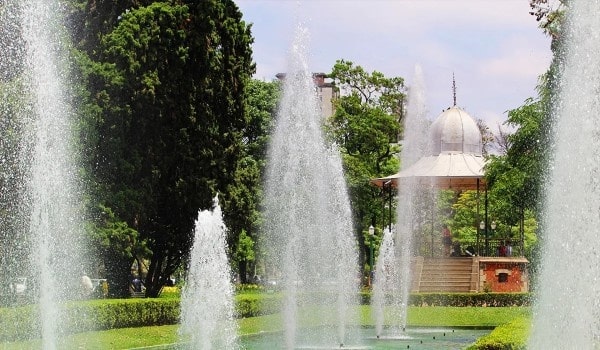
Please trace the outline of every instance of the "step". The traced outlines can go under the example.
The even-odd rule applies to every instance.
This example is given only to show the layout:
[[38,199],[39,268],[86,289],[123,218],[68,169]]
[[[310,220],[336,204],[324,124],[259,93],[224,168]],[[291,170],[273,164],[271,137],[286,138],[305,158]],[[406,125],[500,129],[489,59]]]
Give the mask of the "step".
[[452,281],[471,280],[471,276],[462,275],[460,276],[430,276],[422,275],[421,277],[421,281]]
[[468,287],[458,286],[442,286],[438,287],[421,287],[418,292],[462,292],[467,293],[471,291]]
[[478,278],[477,274],[473,272],[473,258],[452,257],[450,258],[423,258],[413,271],[418,271],[414,275],[417,280],[412,282],[412,290],[422,292],[471,292],[473,287],[473,278]]

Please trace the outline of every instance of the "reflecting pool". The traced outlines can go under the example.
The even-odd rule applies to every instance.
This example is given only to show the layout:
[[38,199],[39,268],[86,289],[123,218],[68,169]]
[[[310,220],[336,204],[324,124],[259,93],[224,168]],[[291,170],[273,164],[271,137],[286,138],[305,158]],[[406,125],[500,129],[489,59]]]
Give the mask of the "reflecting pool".
[[[361,344],[353,344],[333,345],[328,348],[307,346],[303,347],[303,343],[310,344],[309,340],[298,339],[296,349],[374,349],[378,350],[391,349],[414,349],[427,350],[438,349],[442,350],[455,349],[463,349],[471,344],[481,337],[490,333],[492,329],[454,328],[409,328],[403,334],[396,336],[387,336],[385,330],[380,338],[375,338],[375,331],[373,328],[361,327],[355,330],[359,335],[356,339],[362,339]],[[284,349],[284,341],[281,333],[274,332],[245,336],[240,339],[244,350],[267,350]],[[314,329],[316,333],[323,329]],[[313,332],[306,332],[307,335]]]

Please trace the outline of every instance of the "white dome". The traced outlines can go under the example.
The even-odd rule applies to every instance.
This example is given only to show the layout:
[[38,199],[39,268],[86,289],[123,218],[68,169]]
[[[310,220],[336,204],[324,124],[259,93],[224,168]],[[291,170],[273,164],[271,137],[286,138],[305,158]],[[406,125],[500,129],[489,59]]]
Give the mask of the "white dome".
[[474,119],[467,113],[459,107],[455,106],[443,112],[433,123],[430,128],[430,135],[432,143],[432,155],[438,155],[444,153],[461,153],[478,155],[482,155],[482,138],[481,133]]

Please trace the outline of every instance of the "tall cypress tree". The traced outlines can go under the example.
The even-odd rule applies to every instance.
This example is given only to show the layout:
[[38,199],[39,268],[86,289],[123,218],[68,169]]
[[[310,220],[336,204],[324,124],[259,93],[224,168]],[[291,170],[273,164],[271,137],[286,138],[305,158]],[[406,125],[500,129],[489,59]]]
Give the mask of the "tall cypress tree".
[[152,253],[145,284],[148,296],[157,296],[169,277],[186,257],[191,246],[193,229],[198,210],[209,208],[216,193],[223,192],[232,181],[241,156],[242,134],[246,121],[244,102],[245,85],[253,71],[250,45],[252,41],[249,28],[241,19],[241,14],[233,1],[206,0],[187,4],[158,2],[122,13],[115,28],[103,37],[96,62],[89,62],[87,81],[95,108],[91,108],[97,134],[91,162],[103,203],[145,239]]

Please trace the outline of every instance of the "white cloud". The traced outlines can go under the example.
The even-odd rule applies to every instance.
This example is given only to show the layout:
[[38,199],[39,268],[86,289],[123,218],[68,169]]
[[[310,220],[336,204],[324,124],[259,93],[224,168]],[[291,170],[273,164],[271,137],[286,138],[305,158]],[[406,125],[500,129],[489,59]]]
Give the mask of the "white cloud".
[[547,51],[532,48],[530,42],[524,38],[514,38],[504,42],[498,56],[482,61],[479,65],[479,71],[483,74],[500,77],[504,76],[537,77],[546,71],[551,59],[551,53]]
[[286,53],[292,41],[293,31],[299,21],[304,22],[311,34],[311,65],[314,71],[328,72],[338,58],[348,59],[369,71],[378,70],[389,76],[400,76],[410,79],[416,63],[422,64],[426,81],[429,111],[440,111],[452,104],[451,83],[453,71],[457,77],[459,105],[464,106],[473,116],[492,121],[505,117],[505,111],[519,106],[527,98],[535,95],[537,76],[546,70],[550,58],[549,41],[538,27],[534,17],[529,14],[528,0],[369,0],[307,0],[302,2],[275,0],[237,0],[246,20],[254,23],[253,33],[256,39],[254,50],[257,63],[257,77],[271,79],[278,72],[285,70]]

